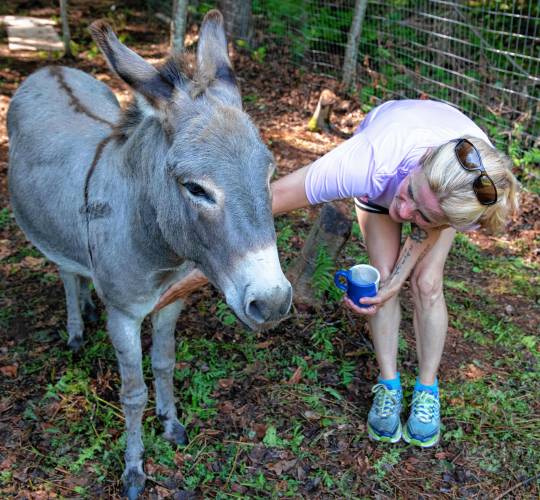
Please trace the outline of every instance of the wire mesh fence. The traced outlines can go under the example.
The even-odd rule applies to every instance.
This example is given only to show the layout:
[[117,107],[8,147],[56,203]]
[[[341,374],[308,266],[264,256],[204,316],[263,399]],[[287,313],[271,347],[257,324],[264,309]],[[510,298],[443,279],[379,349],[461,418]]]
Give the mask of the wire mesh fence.
[[[540,144],[540,2],[536,0],[368,0],[359,46],[355,85],[351,91],[358,92],[367,106],[392,98],[433,98],[457,106],[473,118],[499,143],[516,136],[527,146]],[[340,79],[342,72],[347,38],[353,17],[356,0],[253,0],[254,49],[272,40],[279,42],[270,45],[275,51],[278,46],[294,64]],[[219,2],[197,1],[192,3],[190,11],[192,17],[198,17],[210,8],[218,6]],[[149,0],[154,8],[171,9],[166,0]]]

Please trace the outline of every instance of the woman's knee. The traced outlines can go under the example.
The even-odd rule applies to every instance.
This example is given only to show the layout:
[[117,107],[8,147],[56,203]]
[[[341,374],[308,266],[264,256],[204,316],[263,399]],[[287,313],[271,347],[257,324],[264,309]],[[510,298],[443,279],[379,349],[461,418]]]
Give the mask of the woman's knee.
[[418,272],[413,273],[411,280],[411,289],[414,302],[427,308],[440,299],[443,294],[443,273],[433,269],[426,268]]
[[381,283],[385,281],[390,277],[392,270],[392,266],[390,265],[386,265],[371,261],[370,260],[371,265],[375,267],[379,271],[380,275],[380,281]]

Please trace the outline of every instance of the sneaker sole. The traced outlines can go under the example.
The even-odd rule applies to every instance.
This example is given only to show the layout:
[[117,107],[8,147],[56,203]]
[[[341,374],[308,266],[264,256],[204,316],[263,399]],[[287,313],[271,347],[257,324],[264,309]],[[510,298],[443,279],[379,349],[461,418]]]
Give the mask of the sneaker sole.
[[406,425],[402,433],[403,440],[409,444],[424,448],[429,448],[437,445],[440,439],[440,431],[433,437],[426,441],[422,441],[411,437],[408,432]]
[[367,425],[368,432],[368,436],[373,440],[379,442],[397,443],[401,440],[402,436],[402,427],[401,423],[400,423],[396,432],[393,436],[382,436],[376,433],[369,423]]

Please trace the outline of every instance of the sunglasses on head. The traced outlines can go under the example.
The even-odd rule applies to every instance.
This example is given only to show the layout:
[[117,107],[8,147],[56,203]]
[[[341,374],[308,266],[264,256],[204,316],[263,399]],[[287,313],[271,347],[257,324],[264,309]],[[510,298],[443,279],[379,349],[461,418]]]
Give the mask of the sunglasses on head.
[[461,166],[466,170],[471,172],[478,171],[480,174],[473,183],[473,190],[480,204],[485,205],[494,205],[497,201],[497,191],[494,183],[488,175],[482,162],[480,154],[476,147],[468,139],[458,139],[454,148],[455,154]]

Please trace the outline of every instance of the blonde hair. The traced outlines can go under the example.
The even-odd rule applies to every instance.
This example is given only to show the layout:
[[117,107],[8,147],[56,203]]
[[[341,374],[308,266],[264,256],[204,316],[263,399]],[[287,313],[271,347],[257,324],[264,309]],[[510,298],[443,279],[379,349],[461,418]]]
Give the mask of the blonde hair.
[[497,202],[490,206],[482,205],[478,200],[473,190],[473,183],[480,172],[470,172],[461,167],[454,151],[456,141],[451,141],[427,153],[422,160],[422,170],[426,177],[430,187],[436,196],[449,224],[459,230],[469,230],[479,225],[491,232],[497,232],[504,228],[510,216],[516,213],[519,205],[518,198],[519,184],[511,171],[512,162],[508,157],[491,146],[481,139],[469,136],[465,136],[478,150],[487,173],[494,183],[497,191]]

